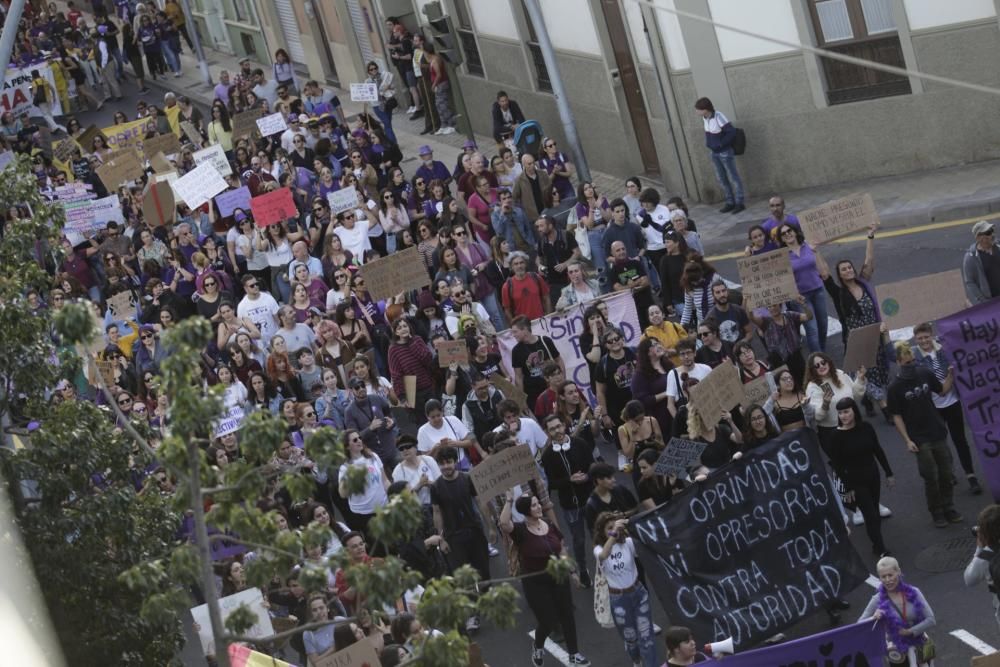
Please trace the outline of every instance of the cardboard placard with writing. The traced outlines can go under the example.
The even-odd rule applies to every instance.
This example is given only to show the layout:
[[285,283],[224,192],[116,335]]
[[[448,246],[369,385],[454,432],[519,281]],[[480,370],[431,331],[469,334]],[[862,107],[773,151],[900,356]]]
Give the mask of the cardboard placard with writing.
[[232,135],[234,142],[238,139],[248,136],[252,136],[256,138],[260,138],[260,133],[256,123],[257,120],[262,117],[263,113],[262,109],[257,108],[242,112],[233,116],[232,121]]
[[261,228],[282,222],[289,218],[297,217],[298,213],[290,188],[286,187],[252,198],[250,204],[256,225]]
[[530,411],[527,405],[527,394],[519,387],[512,383],[500,374],[495,374],[489,379],[496,389],[500,390],[504,397],[513,400],[518,404],[522,411],[526,412]]
[[98,168],[97,174],[109,192],[117,191],[118,187],[124,183],[140,178],[144,172],[137,152],[133,148],[120,153],[115,157]]
[[176,154],[181,151],[181,145],[176,135],[172,133],[168,133],[159,135],[143,140],[143,152],[147,159],[159,153],[166,155]]
[[787,249],[779,249],[773,251],[748,257],[738,258],[737,263],[741,281],[745,309],[750,310],[795,300],[799,296]]
[[742,383],[739,376],[739,372],[731,362],[724,362],[715,368],[701,382],[689,388],[690,400],[690,409],[695,410],[707,424],[713,425],[717,423],[722,413],[730,410],[741,402],[743,395]]
[[105,145],[107,145],[107,137],[97,126],[92,124],[85,129],[77,139],[78,144],[82,147],[85,153],[90,153],[93,149],[93,141],[95,137],[100,136],[105,141]]
[[331,215],[336,216],[337,214],[357,208],[358,204],[358,195],[356,190],[350,186],[327,194],[327,198],[331,211]]
[[256,124],[262,136],[267,137],[278,133],[283,132],[288,128],[284,118],[280,112],[277,112],[257,119]]
[[438,340],[433,344],[438,353],[439,367],[446,368],[452,363],[467,364],[469,360],[469,355],[468,346],[463,338],[458,340]]
[[73,156],[75,151],[80,147],[72,137],[69,137],[58,142],[53,149],[53,158],[62,162],[68,162]]
[[401,293],[427,286],[432,283],[417,247],[411,247],[407,249],[365,264],[361,267],[361,274],[364,278],[369,292],[375,300],[389,299]]
[[136,308],[131,291],[126,290],[111,297],[107,300],[107,306],[112,316],[117,321],[136,319]]
[[364,83],[350,83],[350,91],[351,101],[355,102],[378,103],[379,99],[378,86],[374,83],[366,82]]
[[787,366],[783,365],[760,377],[743,384],[743,398],[741,401],[741,407],[745,409],[754,404],[763,405],[774,391],[771,384],[771,378],[775,378],[782,370],[787,370]]
[[162,152],[157,152],[149,158],[151,168],[152,168],[155,174],[161,174],[176,170],[175,168]]
[[849,330],[847,344],[843,364],[840,368],[848,373],[853,373],[863,366],[867,369],[873,368],[876,363],[878,351],[881,344],[881,323],[876,322],[870,325]]
[[693,441],[675,437],[670,439],[657,461],[654,469],[656,475],[674,475],[682,478],[686,476],[688,471],[699,459],[702,453],[707,446],[706,442]]
[[160,226],[172,224],[176,216],[176,204],[173,190],[169,182],[164,181],[151,183],[143,197],[142,208],[144,219],[151,225]]
[[373,645],[367,639],[357,642],[346,648],[312,662],[315,667],[376,667],[381,664],[379,657]]
[[868,229],[872,223],[877,225],[880,220],[870,193],[857,193],[828,202],[818,207],[806,210],[797,215],[804,237],[812,246],[845,236],[853,232]]
[[98,372],[105,386],[109,389],[114,386],[116,382],[115,373],[115,368],[116,362],[111,360],[97,359],[95,362]]
[[956,312],[965,308],[966,300],[961,270],[956,269],[951,271],[921,276],[892,283],[877,285],[876,290],[884,321],[891,330],[932,321]]
[[404,387],[405,397],[410,406],[416,408],[416,375],[404,375]]
[[215,168],[211,162],[204,162],[175,181],[172,185],[175,193],[192,209],[198,208],[228,187],[225,181]]
[[477,497],[481,506],[489,502],[498,495],[502,495],[516,485],[524,485],[531,481],[537,473],[538,468],[530,448],[524,445],[516,445],[489,456],[472,468],[469,473],[477,493]]
[[191,121],[181,120],[179,124],[181,130],[186,139],[197,146],[201,145],[202,137],[196,126]]

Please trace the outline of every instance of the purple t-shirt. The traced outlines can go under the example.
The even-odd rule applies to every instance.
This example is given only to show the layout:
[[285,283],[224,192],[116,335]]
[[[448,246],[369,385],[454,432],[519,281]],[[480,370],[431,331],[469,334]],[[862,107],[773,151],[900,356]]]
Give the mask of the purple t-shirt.
[[769,249],[777,249],[777,243],[779,239],[775,238],[776,234],[776,229],[782,224],[788,224],[801,231],[801,227],[798,218],[794,215],[786,213],[784,221],[780,223],[772,216],[766,219],[761,225],[768,239],[774,242],[775,246]]
[[812,248],[807,244],[802,244],[799,255],[789,250],[789,254],[796,284],[800,293],[803,294],[823,287],[816,263],[816,258]]

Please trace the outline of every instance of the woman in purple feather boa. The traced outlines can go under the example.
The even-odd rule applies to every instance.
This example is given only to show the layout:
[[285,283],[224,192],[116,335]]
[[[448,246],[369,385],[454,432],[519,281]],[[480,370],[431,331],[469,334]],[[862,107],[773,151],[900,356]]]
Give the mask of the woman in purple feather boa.
[[[882,619],[889,646],[891,664],[910,664],[906,657],[909,649],[914,648],[918,664],[929,664],[922,660],[924,646],[930,639],[924,632],[937,623],[932,610],[920,590],[904,582],[898,562],[894,557],[882,557],[877,564],[877,573],[882,583],[867,605],[858,622],[868,619]],[[903,661],[891,662],[898,655]]]

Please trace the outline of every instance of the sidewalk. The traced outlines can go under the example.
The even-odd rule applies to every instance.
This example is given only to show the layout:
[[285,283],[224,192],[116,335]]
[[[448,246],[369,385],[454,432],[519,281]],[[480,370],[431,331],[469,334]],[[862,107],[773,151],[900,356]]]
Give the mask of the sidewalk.
[[[794,213],[855,192],[871,192],[884,228],[910,227],[943,221],[1000,214],[1000,159],[865,181],[847,181],[826,186],[783,193],[789,213]],[[750,226],[769,217],[768,199],[772,193],[761,193],[746,201],[747,210],[736,216],[718,213],[719,204],[690,204],[690,217],[695,220],[707,251],[717,253],[742,249],[746,242],[746,233]],[[398,111],[393,116],[393,126],[406,164],[417,161],[417,147],[426,144],[434,149],[435,157],[450,167],[456,160],[466,137],[458,133],[444,136],[422,135],[423,118],[412,121]],[[169,77],[147,82],[152,87],[186,95],[200,105],[209,106],[214,96],[212,87],[204,84],[194,56],[188,49],[181,57],[184,74],[179,78]],[[608,200],[624,194],[624,176],[592,172],[593,183]],[[219,71],[224,68],[233,73],[238,70],[237,57],[206,49],[206,56],[213,80],[217,80]],[[350,102],[349,91],[336,90],[348,119],[362,110],[363,104]],[[492,137],[476,134],[476,141],[489,157],[495,145]],[[673,195],[660,186],[663,199]],[[406,166],[407,173],[413,171],[412,166]],[[260,66],[267,72],[270,66]]]

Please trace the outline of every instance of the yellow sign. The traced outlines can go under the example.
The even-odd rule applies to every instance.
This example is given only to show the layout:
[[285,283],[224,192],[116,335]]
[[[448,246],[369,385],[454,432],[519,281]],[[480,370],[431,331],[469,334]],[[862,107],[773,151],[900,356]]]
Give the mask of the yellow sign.
[[147,118],[116,125],[102,129],[102,133],[107,137],[109,147],[114,151],[118,151],[128,148],[138,148],[141,152],[142,146],[142,141],[146,134],[156,129],[155,119]]

